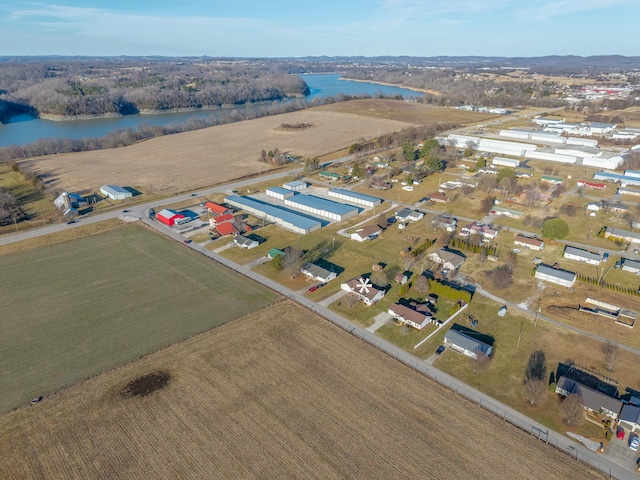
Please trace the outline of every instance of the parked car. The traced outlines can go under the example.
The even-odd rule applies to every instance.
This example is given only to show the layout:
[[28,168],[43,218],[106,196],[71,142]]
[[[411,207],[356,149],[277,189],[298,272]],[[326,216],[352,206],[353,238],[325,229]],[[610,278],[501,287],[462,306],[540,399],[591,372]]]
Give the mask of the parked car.
[[639,446],[640,446],[640,440],[637,435],[633,434],[634,435],[630,435],[629,444],[629,448],[633,451],[637,451]]
[[409,185],[402,186],[403,190],[409,191],[413,191],[414,189],[414,187]]
[[67,221],[67,224],[72,224],[76,223],[76,220],[71,220]]
[[436,355],[440,355],[445,351],[446,347],[444,345],[440,345],[437,349],[436,351]]
[[192,240],[190,239],[186,239],[182,241],[184,242],[182,243],[188,244],[192,243]]
[[43,400],[43,396],[39,396],[35,398],[34,398],[30,401],[31,405],[34,405],[41,402]]
[[619,269],[621,266],[621,261],[617,261],[614,266],[614,269]]
[[602,261],[607,261],[609,257],[609,253],[605,252],[603,255]]
[[319,287],[318,285],[315,285],[311,286],[308,290],[309,292],[313,292],[316,291]]
[[121,212],[126,213],[130,212],[130,209],[126,209]]
[[625,436],[625,432],[623,428],[619,427],[617,427],[616,435],[617,439],[624,440]]

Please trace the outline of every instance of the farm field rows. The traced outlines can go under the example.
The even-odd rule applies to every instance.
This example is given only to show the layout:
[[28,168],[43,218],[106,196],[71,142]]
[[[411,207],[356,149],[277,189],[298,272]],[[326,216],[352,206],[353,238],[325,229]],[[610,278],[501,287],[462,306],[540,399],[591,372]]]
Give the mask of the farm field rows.
[[[343,478],[492,478],[546,479],[568,477],[586,479],[602,476],[488,413],[297,306],[288,302],[274,305],[52,396],[37,406],[17,410],[0,418],[0,478]],[[122,396],[121,391],[130,380],[155,371],[165,371],[171,377],[167,386],[146,397]]]
[[19,253],[3,255],[0,259],[3,283],[0,294],[3,311],[0,317],[0,350],[2,354],[2,368],[0,378],[0,413],[14,408],[34,397],[68,386],[265,306],[278,298],[275,294],[201,257],[183,246],[138,226],[128,225],[95,235]]

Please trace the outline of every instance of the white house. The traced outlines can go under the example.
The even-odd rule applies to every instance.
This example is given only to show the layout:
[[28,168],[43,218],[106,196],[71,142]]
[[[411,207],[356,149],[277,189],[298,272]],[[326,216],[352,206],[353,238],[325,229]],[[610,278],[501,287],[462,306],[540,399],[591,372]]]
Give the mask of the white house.
[[471,235],[480,235],[484,241],[490,241],[496,238],[498,234],[498,231],[486,225],[480,224],[474,222],[461,228],[459,235],[463,237],[467,237]]
[[636,274],[636,275],[640,274],[640,261],[639,261],[626,258],[623,261],[622,266],[622,270],[625,271]]
[[451,349],[475,359],[479,353],[483,353],[488,356],[491,355],[493,347],[460,331],[451,329],[445,334],[444,343],[449,345]]
[[259,242],[253,239],[246,237],[242,235],[236,235],[233,242],[236,245],[242,248],[249,249],[255,248],[255,247],[259,246]]
[[539,264],[536,268],[535,274],[535,278],[571,288],[575,283],[577,278],[576,273],[543,264]]
[[538,239],[529,237],[519,234],[514,238],[514,245],[523,247],[527,248],[531,250],[539,251],[544,248],[544,241]]
[[309,278],[315,280],[325,283],[329,282],[331,280],[336,278],[337,274],[334,272],[330,271],[315,264],[308,262],[301,267],[301,272]]
[[564,258],[583,262],[594,265],[599,265],[602,260],[602,254],[585,250],[578,248],[570,246],[566,246],[563,253]]
[[357,297],[367,305],[372,305],[384,297],[385,291],[377,288],[371,283],[369,279],[361,276],[360,277],[356,277],[340,285],[342,290],[354,295]]
[[400,222],[405,223],[411,221],[415,222],[420,220],[424,217],[424,213],[414,210],[405,208],[395,213],[395,218]]
[[372,225],[361,228],[357,230],[351,234],[351,239],[357,241],[362,242],[376,238],[382,231],[380,227],[376,225]]

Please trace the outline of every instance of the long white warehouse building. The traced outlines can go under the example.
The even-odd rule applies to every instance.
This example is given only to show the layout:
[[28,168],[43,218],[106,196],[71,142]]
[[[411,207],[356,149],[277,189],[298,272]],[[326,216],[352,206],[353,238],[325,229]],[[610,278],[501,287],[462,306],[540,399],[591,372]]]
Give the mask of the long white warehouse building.
[[357,192],[353,192],[349,190],[336,188],[328,191],[328,196],[336,198],[340,200],[359,205],[372,208],[382,203],[383,200],[380,198],[363,194]]
[[476,150],[487,152],[513,155],[518,156],[522,156],[524,152],[537,150],[537,146],[532,144],[499,140],[489,139],[473,136],[450,134],[444,142],[460,148],[465,148],[471,144]]

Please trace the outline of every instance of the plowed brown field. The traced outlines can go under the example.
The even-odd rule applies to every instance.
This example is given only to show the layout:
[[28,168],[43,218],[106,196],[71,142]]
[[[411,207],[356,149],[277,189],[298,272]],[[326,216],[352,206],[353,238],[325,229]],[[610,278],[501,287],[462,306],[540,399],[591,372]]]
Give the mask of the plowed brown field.
[[[395,478],[457,479],[461,478],[512,479],[603,478],[555,449],[536,440],[291,303],[275,305],[53,396],[36,405],[0,417],[0,478],[105,478]],[[172,375],[167,387],[146,397],[123,397],[119,391],[133,378],[159,369]]]
[[[365,100],[314,108],[157,138],[122,148],[39,157],[24,162],[49,181],[48,185],[73,191],[95,190],[105,183],[136,187],[166,193],[182,191],[213,185],[254,173],[264,172],[268,167],[257,162],[261,150],[269,151],[277,147],[280,151],[305,157],[321,156],[347,147],[363,138],[368,139],[415,125],[456,122],[465,123],[482,120],[486,115],[406,102],[389,100]],[[284,123],[291,124],[310,123],[311,127],[298,130],[286,130],[279,127]]]

